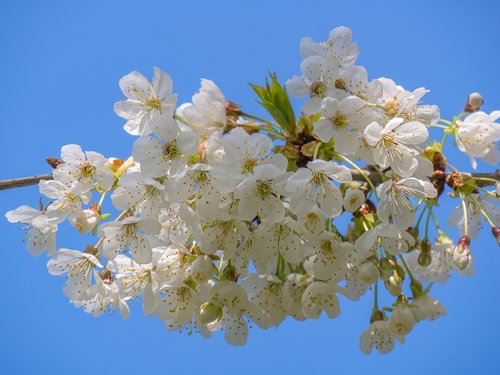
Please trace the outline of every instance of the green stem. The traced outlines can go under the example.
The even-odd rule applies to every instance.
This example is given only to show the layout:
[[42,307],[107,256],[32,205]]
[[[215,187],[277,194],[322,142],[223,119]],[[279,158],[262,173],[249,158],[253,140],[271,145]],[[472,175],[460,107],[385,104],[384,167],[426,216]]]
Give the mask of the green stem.
[[438,231],[440,230],[440,227],[437,219],[433,211],[431,210],[430,212],[435,226]]
[[424,240],[428,240],[428,234],[429,224],[431,216],[432,210],[432,206],[429,206],[429,211],[426,220],[425,231]]
[[174,113],[174,119],[175,119],[181,122],[186,125],[188,125],[188,122],[180,116],[178,114]]
[[403,265],[409,276],[412,283],[416,283],[417,282],[410,270],[403,257],[400,254],[400,259]]
[[463,195],[460,191],[459,194],[461,200],[461,203],[463,211],[464,217],[464,235],[468,236],[469,234],[468,220],[467,209],[465,202],[465,200]]
[[488,224],[493,228],[497,227],[496,226],[490,218],[489,216],[484,210],[481,206],[477,199],[473,198],[473,202],[476,207],[479,211]]
[[348,158],[338,153],[335,153],[335,156],[339,157],[350,165],[357,170],[366,181],[369,185],[371,189],[374,193],[378,200],[378,198],[375,186],[367,174],[355,163]]
[[415,227],[418,231],[419,226],[425,212],[428,208],[429,206],[427,202],[425,206],[422,210],[419,216],[415,225]]
[[249,114],[242,111],[240,111],[240,114],[241,116],[256,120],[264,123],[271,124],[277,126],[278,126],[277,124],[269,121],[260,117]]

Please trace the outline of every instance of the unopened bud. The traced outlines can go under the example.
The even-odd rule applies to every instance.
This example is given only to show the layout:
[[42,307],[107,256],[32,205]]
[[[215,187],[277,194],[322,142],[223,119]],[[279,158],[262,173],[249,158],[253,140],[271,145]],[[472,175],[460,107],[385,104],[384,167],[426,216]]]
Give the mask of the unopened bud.
[[60,164],[64,164],[64,161],[60,159],[52,157],[48,157],[47,156],[46,161],[53,169],[56,169]]
[[418,258],[418,264],[423,267],[426,267],[430,265],[432,261],[431,246],[431,242],[426,239],[421,241],[421,251]]
[[426,252],[430,252],[431,248],[431,242],[427,239],[425,239],[421,241],[421,250]]
[[208,324],[220,319],[222,315],[222,308],[219,306],[217,306],[210,302],[207,302],[200,306],[200,322],[203,324]]
[[495,238],[496,239],[499,246],[500,246],[500,228],[498,227],[493,227],[492,229],[492,233]]
[[418,258],[418,264],[423,267],[427,267],[431,264],[432,260],[432,255],[430,251],[424,251],[422,250],[419,255]]
[[395,266],[395,262],[387,258],[381,258],[379,262],[379,267],[380,277],[383,281],[387,281],[394,274]]
[[388,280],[384,282],[384,284],[387,290],[391,295],[395,296],[399,296],[402,292],[402,284],[401,279],[395,271],[394,273]]
[[467,267],[470,261],[470,250],[469,246],[470,242],[470,238],[467,236],[462,236],[459,240],[457,245],[453,251],[453,262],[458,269],[463,270]]
[[464,110],[464,112],[469,113],[475,112],[479,110],[480,108],[484,103],[484,101],[482,97],[479,93],[475,92],[469,95]]

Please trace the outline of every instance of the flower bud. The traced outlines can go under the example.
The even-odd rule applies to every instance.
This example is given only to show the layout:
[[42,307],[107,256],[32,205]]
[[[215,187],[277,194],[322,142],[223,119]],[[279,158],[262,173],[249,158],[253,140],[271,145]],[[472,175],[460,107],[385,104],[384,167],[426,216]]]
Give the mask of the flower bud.
[[208,324],[220,319],[222,314],[222,308],[219,306],[217,306],[210,302],[205,302],[207,303],[202,304],[200,308],[200,322],[203,324]]
[[69,219],[70,224],[72,225],[82,234],[86,233],[90,231],[94,228],[98,221],[98,214],[94,210],[86,209],[87,210],[82,210],[74,215],[72,215]]
[[453,262],[457,268],[461,270],[465,269],[468,265],[470,261],[470,250],[469,246],[470,242],[470,238],[467,236],[462,236],[459,240],[457,245],[453,251]]
[[402,292],[402,285],[401,278],[396,274],[398,273],[394,272],[393,276],[390,277],[384,284],[387,290],[391,295],[395,296],[399,296]]
[[430,252],[431,248],[431,242],[427,239],[425,239],[421,241],[421,250],[426,252]]
[[492,233],[495,238],[496,239],[499,246],[500,246],[500,227],[493,227],[492,229]]
[[375,263],[371,261],[367,261],[361,265],[359,272],[360,277],[362,281],[368,284],[371,284],[378,280],[378,279],[380,275],[379,271]]
[[418,264],[423,267],[428,267],[432,262],[432,255],[430,251],[424,251],[422,250],[419,255],[418,258]]
[[381,258],[379,262],[379,267],[380,277],[383,281],[387,281],[394,274],[395,266],[395,262],[387,258]]
[[431,244],[429,240],[422,240],[421,245],[421,251],[418,258],[418,264],[423,267],[426,267],[430,265],[432,261],[431,246]]
[[480,108],[484,103],[484,101],[482,97],[479,93],[475,92],[469,95],[464,110],[464,112],[469,113],[475,112],[479,110]]

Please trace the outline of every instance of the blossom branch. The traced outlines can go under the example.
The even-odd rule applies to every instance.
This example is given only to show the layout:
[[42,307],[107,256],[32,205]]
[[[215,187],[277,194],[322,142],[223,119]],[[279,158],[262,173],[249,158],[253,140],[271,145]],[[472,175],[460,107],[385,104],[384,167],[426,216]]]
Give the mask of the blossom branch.
[[[43,174],[45,175],[0,180],[0,190],[4,190],[14,188],[28,186],[37,184],[42,180],[52,180],[53,178],[52,174]],[[493,172],[459,173],[462,177],[476,179],[476,185],[480,187],[490,186],[500,182],[500,169],[498,169]],[[361,168],[363,175],[359,170],[353,169],[349,169],[354,181],[365,181],[368,177],[373,183],[376,186],[383,182],[381,176],[373,167],[369,166],[370,167]],[[445,172],[443,176],[450,176],[457,173],[449,172]]]

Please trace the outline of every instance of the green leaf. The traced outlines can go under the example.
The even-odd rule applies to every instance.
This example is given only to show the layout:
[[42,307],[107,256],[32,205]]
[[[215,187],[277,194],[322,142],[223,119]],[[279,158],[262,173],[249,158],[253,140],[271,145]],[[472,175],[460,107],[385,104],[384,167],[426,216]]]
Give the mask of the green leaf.
[[270,73],[271,83],[266,79],[265,87],[249,83],[251,87],[260,99],[260,103],[280,126],[280,127],[286,131],[288,135],[295,136],[296,134],[296,121],[294,112],[288,95],[285,88],[278,82],[276,74]]

